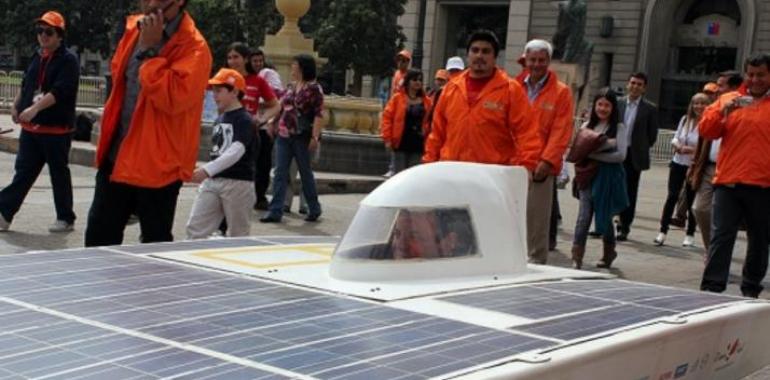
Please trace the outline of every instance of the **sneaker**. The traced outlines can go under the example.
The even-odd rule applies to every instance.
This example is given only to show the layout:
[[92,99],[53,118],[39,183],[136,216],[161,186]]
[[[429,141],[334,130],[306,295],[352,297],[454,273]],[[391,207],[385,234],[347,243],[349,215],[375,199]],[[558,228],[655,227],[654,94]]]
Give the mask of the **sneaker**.
[[0,232],[8,231],[10,226],[11,222],[7,221],[1,213],[0,216]]
[[654,244],[657,246],[662,246],[664,243],[666,238],[666,234],[661,232],[657,236],[654,240]]
[[690,235],[687,235],[684,240],[682,244],[683,247],[693,247],[695,246],[694,241],[694,236]]
[[52,224],[48,227],[49,232],[55,233],[70,232],[74,230],[74,223],[70,223],[63,220],[57,220]]

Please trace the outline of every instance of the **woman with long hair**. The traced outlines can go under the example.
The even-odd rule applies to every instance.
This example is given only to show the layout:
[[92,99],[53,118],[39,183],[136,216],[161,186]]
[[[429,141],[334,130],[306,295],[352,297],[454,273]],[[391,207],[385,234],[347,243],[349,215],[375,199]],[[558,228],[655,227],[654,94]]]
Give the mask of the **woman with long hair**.
[[273,195],[268,212],[259,220],[264,223],[279,223],[283,215],[284,201],[289,174],[289,167],[292,160],[296,161],[300,174],[303,193],[308,203],[308,213],[304,221],[313,222],[317,221],[321,214],[321,208],[318,198],[314,176],[311,166],[311,154],[319,147],[323,122],[323,95],[321,87],[316,80],[316,63],[312,56],[305,54],[295,56],[291,66],[291,75],[293,82],[288,85],[281,101],[282,110],[277,129],[273,134],[275,137],[275,156],[276,162]]
[[420,163],[424,148],[424,141],[428,127],[428,117],[432,103],[430,99],[425,93],[423,86],[423,73],[417,69],[409,69],[405,75],[403,88],[392,96],[383,111],[381,125],[381,135],[386,147],[394,152],[395,156],[394,172],[397,173],[405,169]]
[[[229,46],[227,54],[227,67],[238,71],[246,79],[246,90],[242,103],[244,107],[254,119],[255,126],[260,127],[280,113],[280,105],[275,93],[269,85],[254,69],[249,59],[252,53],[248,46],[238,41]],[[264,176],[265,165],[259,161],[264,159],[265,155],[261,151],[254,155],[256,168],[259,172],[255,174],[255,191],[257,196],[254,208],[266,209],[267,203],[266,193],[267,185],[263,185],[261,180]],[[267,137],[265,133],[260,133],[257,145],[263,147],[261,141]],[[268,165],[268,176],[270,170]]]
[[676,205],[683,186],[685,187],[685,199],[687,211],[687,224],[686,235],[682,244],[685,248],[694,246],[694,234],[696,230],[696,223],[694,215],[690,207],[693,203],[695,191],[686,180],[688,169],[692,165],[699,136],[698,129],[698,124],[705,108],[710,104],[710,97],[703,93],[697,93],[691,99],[687,113],[681,119],[672,142],[675,153],[669,165],[668,192],[661,216],[659,233],[653,242],[658,246],[662,246],[665,241]]
[[614,229],[612,225],[612,217],[629,205],[625,187],[625,174],[622,164],[625,159],[628,145],[626,126],[620,122],[616,95],[611,89],[603,89],[594,97],[589,121],[580,126],[606,136],[606,142],[587,157],[576,164],[576,172],[581,168],[592,168],[588,170],[581,170],[576,176],[574,184],[579,198],[579,208],[572,249],[572,257],[575,268],[581,269],[588,233],[592,218],[596,213],[595,228],[603,237],[603,257],[595,266],[602,268],[610,268],[617,255],[615,248],[616,243]]

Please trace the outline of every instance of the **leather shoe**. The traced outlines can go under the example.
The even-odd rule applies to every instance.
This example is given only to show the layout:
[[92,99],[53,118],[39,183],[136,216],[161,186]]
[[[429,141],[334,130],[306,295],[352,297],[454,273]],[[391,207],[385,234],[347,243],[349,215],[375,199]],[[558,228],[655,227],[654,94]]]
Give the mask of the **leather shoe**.
[[306,218],[304,220],[307,222],[316,222],[319,218],[321,214],[320,213],[318,214],[308,214]]
[[258,220],[262,223],[279,223],[281,220],[281,218],[273,215],[270,215],[268,214]]
[[589,231],[588,235],[593,238],[598,238],[602,236],[603,235],[599,232],[595,230],[591,230],[593,231]]
[[628,239],[628,233],[626,232],[622,232],[618,234],[616,238],[617,241],[627,241]]

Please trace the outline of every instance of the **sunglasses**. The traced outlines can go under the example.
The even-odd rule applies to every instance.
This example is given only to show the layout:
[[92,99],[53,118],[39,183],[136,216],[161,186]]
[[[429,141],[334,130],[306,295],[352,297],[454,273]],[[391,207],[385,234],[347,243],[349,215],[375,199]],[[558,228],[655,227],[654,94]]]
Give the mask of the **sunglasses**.
[[51,37],[56,33],[55,29],[52,28],[38,27],[35,30],[37,35],[44,34],[49,37]]

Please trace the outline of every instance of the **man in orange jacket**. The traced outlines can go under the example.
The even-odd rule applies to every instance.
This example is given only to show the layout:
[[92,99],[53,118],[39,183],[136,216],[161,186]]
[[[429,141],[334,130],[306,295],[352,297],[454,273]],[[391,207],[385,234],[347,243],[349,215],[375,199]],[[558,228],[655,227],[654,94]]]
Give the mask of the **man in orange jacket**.
[[129,217],[134,212],[139,218],[143,243],[173,241],[172,229],[177,199],[182,182],[190,179],[195,165],[199,143],[203,98],[211,68],[212,58],[207,43],[184,8],[189,0],[142,0],[148,14],[131,16],[127,20],[126,29],[112,60],[113,88],[104,110],[96,159],[97,171],[95,192],[88,218],[85,240],[85,246],[97,246],[122,244],[123,232]]
[[740,90],[727,93],[706,109],[699,125],[700,136],[713,140],[722,138],[714,180],[712,230],[707,261],[700,289],[719,293],[725,290],[729,276],[733,250],[737,232],[742,220],[746,221],[748,242],[741,286],[743,296],[756,298],[763,289],[761,283],[765,276],[768,264],[768,248],[770,229],[770,160],[770,97],[770,54],[755,54],[746,61],[744,86]]
[[573,100],[570,88],[558,79],[557,74],[549,70],[553,48],[547,41],[535,39],[526,44],[524,55],[525,69],[516,79],[526,88],[529,101],[539,122],[542,147],[538,163],[533,174],[533,182],[529,190],[527,213],[527,224],[529,261],[538,264],[547,264],[549,230],[555,187],[555,178],[561,171],[563,160],[573,129]]
[[467,46],[469,69],[447,84],[435,109],[431,132],[426,142],[423,162],[446,161],[460,161],[507,165],[521,165],[534,172],[540,158],[541,144],[538,126],[524,91],[519,83],[510,79],[504,70],[497,68],[495,63],[499,50],[499,43],[493,32],[482,30],[472,33]]

